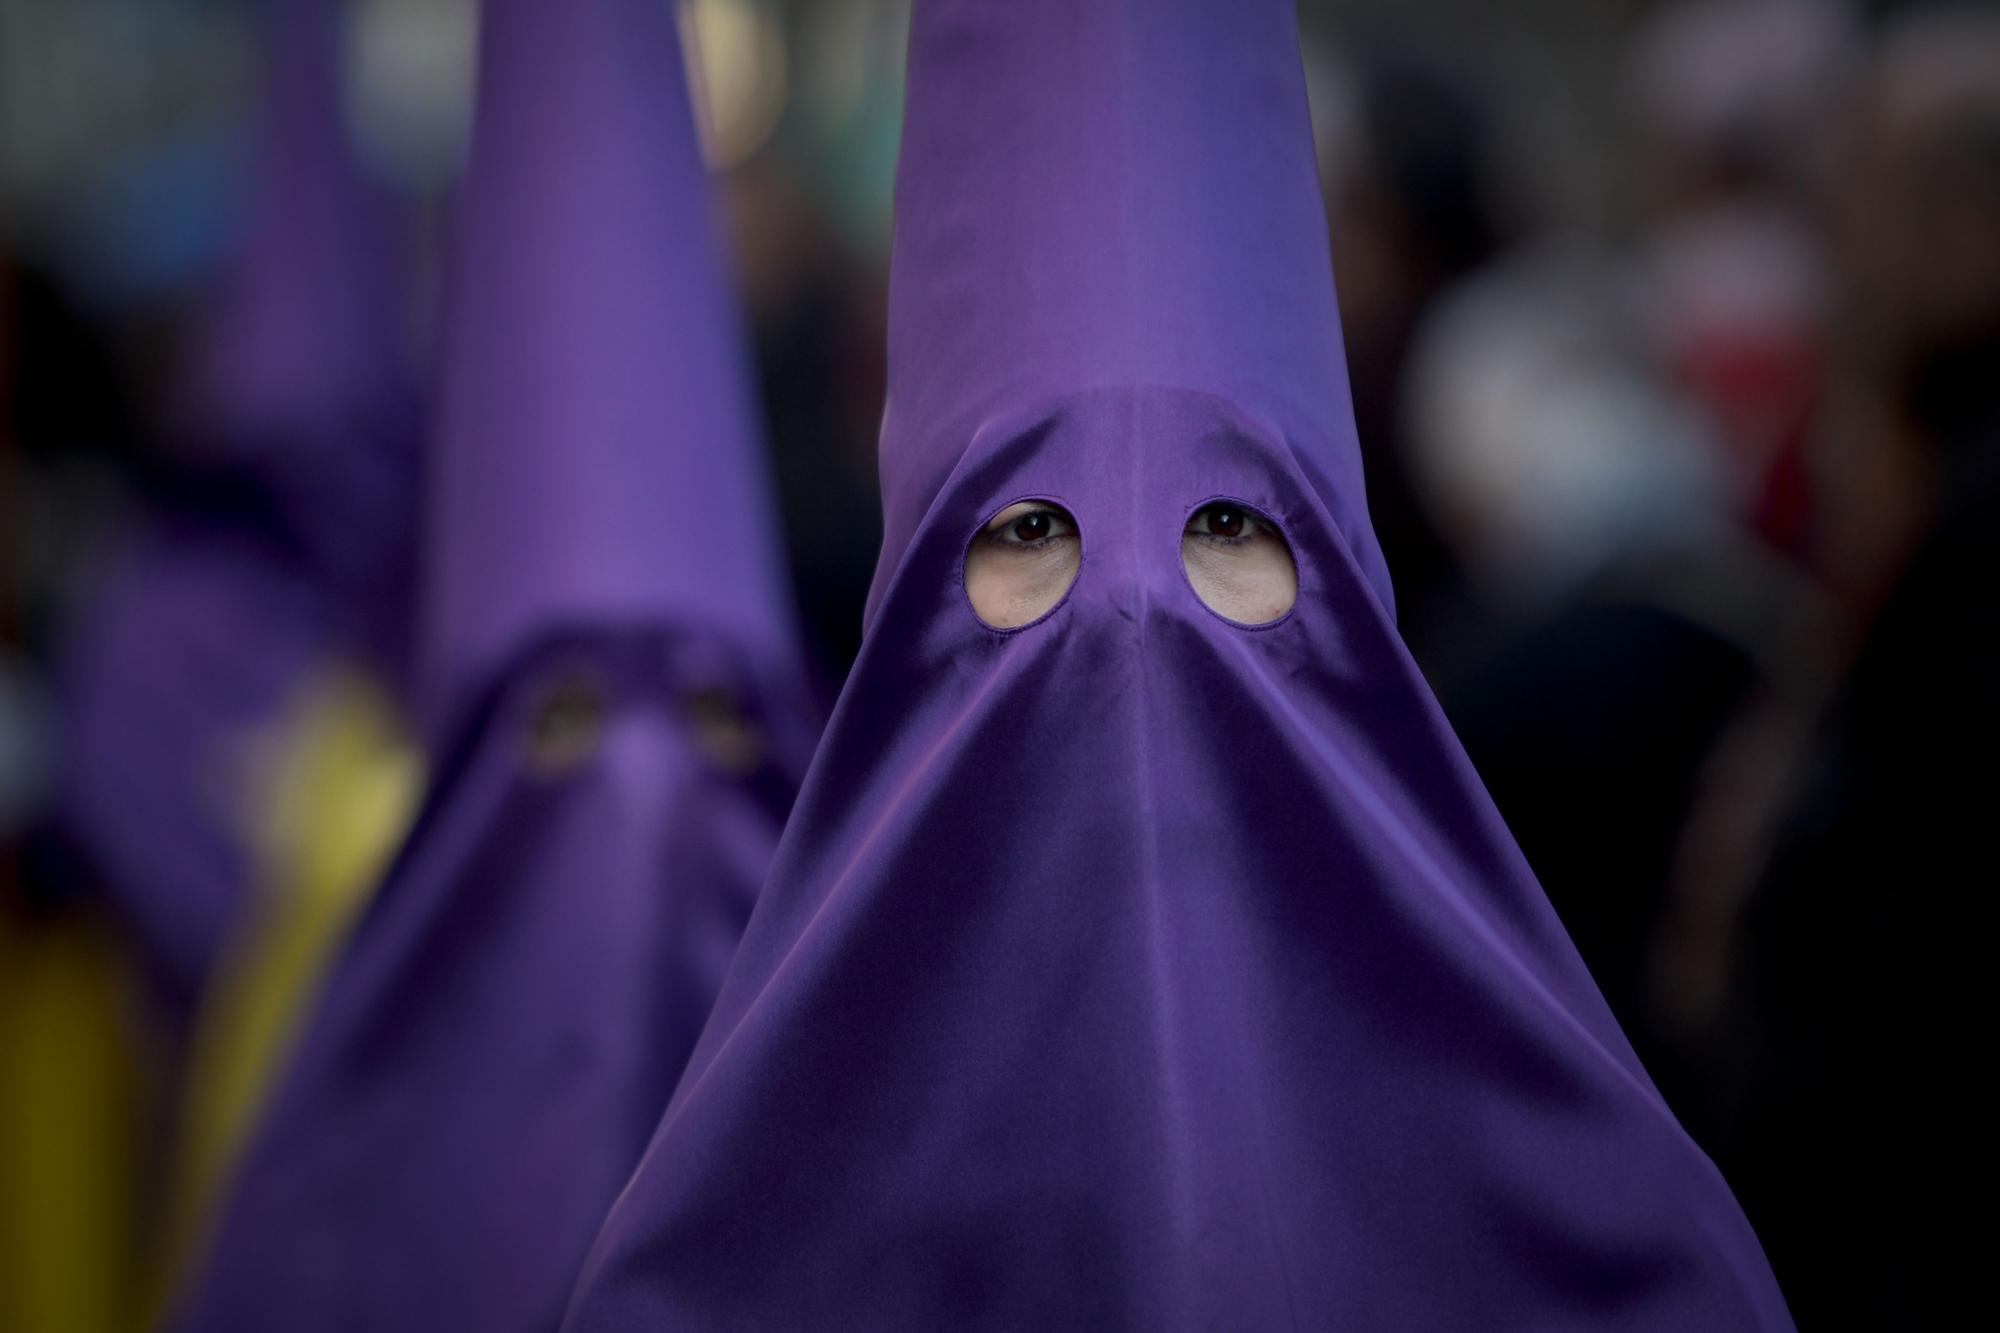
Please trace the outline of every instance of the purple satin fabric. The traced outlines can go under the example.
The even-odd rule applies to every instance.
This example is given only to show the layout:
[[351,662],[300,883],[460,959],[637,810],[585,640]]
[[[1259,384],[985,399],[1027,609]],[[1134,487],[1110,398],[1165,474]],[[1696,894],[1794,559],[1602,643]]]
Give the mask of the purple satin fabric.
[[67,639],[63,669],[65,818],[92,858],[174,1015],[189,1009],[249,890],[247,750],[267,737],[312,671],[338,656],[358,660],[395,680],[404,673],[414,519],[416,423],[403,336],[392,208],[365,180],[353,156],[340,107],[337,0],[269,0],[263,15],[264,92],[242,250],[194,349],[176,426],[194,472],[116,557]]
[[[176,1326],[187,1329],[547,1330],[556,1324],[588,1243],[643,1147],[713,997],[767,864],[791,785],[772,767],[749,779],[716,771],[690,733],[679,702],[688,674],[669,637],[587,635],[544,645],[467,724],[465,749],[451,756],[410,839],[325,989],[303,1041],[238,1170],[210,1256],[185,1295]],[[603,719],[584,756],[553,771],[537,754],[552,711],[582,702]]]
[[183,520],[159,524],[136,543],[69,633],[61,672],[62,818],[85,848],[166,1014],[178,1024],[192,1009],[250,891],[254,868],[245,815],[253,792],[255,754],[310,673],[330,652],[326,604],[287,555],[256,535]]
[[263,117],[244,253],[198,344],[182,404],[192,451],[246,474],[302,559],[307,575],[338,600],[339,630],[400,682],[406,672],[419,472],[417,407],[413,389],[397,211],[363,171],[354,149],[341,78],[345,0],[261,0],[265,47]]
[[464,191],[441,410],[444,447],[434,454],[421,671],[426,713],[448,718],[453,693],[484,680],[550,625],[699,623],[767,661],[796,662],[799,652],[769,476],[749,373],[748,336],[731,296],[670,16],[649,0],[592,0],[565,7],[502,0],[484,5],[483,62],[471,173]]
[[589,1243],[650,1135],[711,1003],[767,865],[812,737],[745,360],[669,9],[655,0],[490,0],[483,8],[479,102],[447,319],[443,417],[434,470],[421,688],[444,755],[417,825],[337,968],[235,1181],[209,1260],[184,1295],[180,1328],[551,1330]]
[[[846,1328],[1783,1329],[1791,1324],[1759,1247],[1721,1178],[1673,1119],[1624,1040],[1398,638],[1364,513],[1290,0],[917,0],[898,200],[883,468],[888,531],[869,631],[716,1006],[648,1153],[595,1244],[565,1326],[571,1330]],[[998,633],[976,619],[960,585],[966,544],[994,511],[1030,496],[1056,499],[1077,517],[1084,555],[1071,595],[1040,624]],[[1187,514],[1217,496],[1251,504],[1283,525],[1299,566],[1297,607],[1266,628],[1229,624],[1197,600],[1179,564]]]
[[331,433],[406,388],[408,353],[403,327],[396,219],[356,158],[342,81],[345,0],[258,0],[264,61],[254,180],[245,215],[246,246],[197,346],[180,405],[191,433],[237,456],[290,447],[301,430]]

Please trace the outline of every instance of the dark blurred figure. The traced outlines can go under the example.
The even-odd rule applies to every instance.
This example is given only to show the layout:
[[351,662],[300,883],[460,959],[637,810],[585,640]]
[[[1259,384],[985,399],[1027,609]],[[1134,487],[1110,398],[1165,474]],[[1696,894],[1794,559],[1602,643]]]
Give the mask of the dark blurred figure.
[[5,505],[4,540],[8,627],[16,644],[39,651],[58,633],[90,557],[109,527],[123,518],[130,476],[148,463],[142,412],[113,339],[73,302],[61,284],[43,269],[0,254],[0,285],[6,289],[5,330],[0,332],[0,358],[8,392],[0,405],[0,430],[10,451],[0,483]]
[[1983,1300],[1983,1273],[1969,1254],[1957,1183],[1974,1170],[1973,1092],[1964,1035],[1980,970],[1993,781],[1986,774],[2000,737],[2000,608],[1992,589],[2000,564],[2000,16],[1988,8],[1919,7],[1890,19],[1884,30],[1840,209],[1848,427],[1821,468],[1828,515],[1815,555],[1864,630],[1816,722],[1810,685],[1795,688],[1789,707],[1805,724],[1762,723],[1764,737],[1802,736],[1796,751],[1761,760],[1762,781],[1719,787],[1709,828],[1739,831],[1695,846],[1681,894],[1710,925],[1662,971],[1663,991],[1719,985],[1727,1004],[1691,1025],[1729,1081],[1734,1115],[1717,1147],[1805,1328],[1947,1327]]
[[1331,239],[1355,414],[1365,459],[1369,513],[1393,573],[1400,627],[1421,661],[1457,591],[1459,574],[1454,557],[1416,494],[1399,406],[1413,334],[1439,294],[1497,253],[1504,236],[1504,202],[1497,192],[1490,115],[1468,83],[1411,58],[1383,57],[1365,65],[1348,87],[1321,90],[1348,103],[1338,112],[1347,132],[1321,147]]
[[[5,407],[21,456],[0,488],[0,618],[32,654],[42,744],[33,759],[37,801],[15,884],[0,887],[0,1327],[99,1329],[129,1326],[154,1240],[205,1117],[166,1110],[199,1083],[206,1039],[194,1017],[251,912],[301,885],[308,857],[356,886],[383,837],[364,838],[343,814],[374,797],[328,782],[329,756],[356,749],[355,718],[391,716],[402,670],[417,458],[397,208],[375,188],[349,142],[338,0],[271,0],[247,7],[269,41],[241,243],[212,305],[190,320],[185,285],[207,274],[201,246],[160,269],[148,246],[205,230],[213,196],[170,189],[113,213],[135,229],[87,229],[62,285],[30,277],[12,282],[0,372],[21,389]],[[136,155],[138,176],[170,149],[154,145]],[[267,1004],[257,1021],[282,1032],[283,1015]]]
[[133,457],[138,426],[116,373],[114,351],[42,270],[12,260],[0,229],[0,1328],[106,1333],[126,1327],[137,1254],[139,1157],[145,1137],[145,1048],[131,1014],[126,972],[132,964],[79,868],[44,827],[54,733],[43,652],[71,582],[72,563],[116,507],[117,470]]
[[1640,30],[1631,69],[1646,221],[1641,247],[1641,279],[1648,335],[1677,387],[1709,422],[1729,499],[1748,529],[1788,554],[1803,554],[1809,521],[1805,445],[1824,382],[1831,279],[1819,228],[1835,116],[1851,79],[1857,41],[1840,5],[1823,0],[1690,0],[1663,8]]
[[[1703,422],[1675,399],[1650,355],[1625,295],[1630,270],[1617,254],[1579,245],[1551,245],[1522,253],[1454,294],[1426,329],[1411,384],[1413,437],[1424,491],[1462,554],[1476,617],[1459,621],[1461,643],[1441,668],[1440,697],[1459,735],[1606,997],[1650,1067],[1659,1063],[1642,1001],[1642,981],[1677,839],[1707,750],[1744,701],[1791,610],[1792,584],[1737,530]],[[1653,1069],[1672,1101],[1673,1079]]]
[[273,0],[257,9],[268,39],[264,105],[241,254],[188,355],[166,415],[171,449],[148,473],[144,511],[66,627],[60,666],[60,810],[153,975],[170,1028],[184,1023],[269,859],[259,841],[295,726],[328,696],[318,688],[344,672],[391,696],[404,669],[417,475],[416,422],[394,206],[366,177],[349,141],[336,39],[344,8],[337,0]]
[[852,252],[799,183],[769,153],[737,169],[724,182],[737,264],[753,327],[760,392],[771,446],[792,575],[807,644],[820,680],[836,691],[859,648],[863,611],[881,535],[874,448],[884,392],[884,275]]
[[1647,979],[1683,830],[1713,751],[1762,684],[1825,619],[1820,601],[1783,553],[1803,542],[1807,515],[1800,493],[1804,442],[1819,391],[1825,281],[1806,166],[1848,52],[1846,30],[1805,0],[1698,1],[1661,10],[1637,36],[1635,79],[1648,217],[1638,245],[1626,250],[1573,240],[1532,246],[1454,294],[1428,329],[1410,404],[1423,492],[1460,549],[1473,597],[1452,655],[1438,664],[1443,701],[1482,776],[1626,1030],[1696,1137],[1709,1141],[1704,1090],[1663,1042]]

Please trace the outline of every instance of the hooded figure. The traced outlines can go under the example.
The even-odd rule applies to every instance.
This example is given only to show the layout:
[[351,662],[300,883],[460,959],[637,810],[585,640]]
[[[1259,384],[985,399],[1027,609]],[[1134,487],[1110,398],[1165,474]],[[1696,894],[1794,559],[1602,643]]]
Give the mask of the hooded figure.
[[[887,532],[865,640],[720,997],[645,1158],[594,1247],[568,1317],[571,1330],[763,1328],[1787,1328],[1785,1305],[1732,1195],[1647,1081],[1395,633],[1386,575],[1365,515],[1291,0],[917,0],[891,278],[890,397],[881,446]],[[983,599],[994,578],[1034,595]]]
[[362,176],[343,124],[337,53],[338,0],[269,0],[264,9],[265,91],[242,253],[193,357],[177,420],[187,464],[73,631],[64,653],[65,817],[96,864],[174,1016],[186,1016],[257,877],[254,835],[265,763],[315,678],[339,659],[392,686],[404,675],[416,475],[416,413],[407,366],[393,210]]
[[238,1170],[210,1244],[179,1304],[181,1328],[548,1330],[556,1325],[591,1237],[644,1147],[710,1005],[776,841],[811,734],[738,313],[732,306],[671,15],[657,0],[490,0],[483,8],[478,106],[446,315],[440,432],[432,478],[419,697],[436,736],[437,772],[416,826],[336,967]]

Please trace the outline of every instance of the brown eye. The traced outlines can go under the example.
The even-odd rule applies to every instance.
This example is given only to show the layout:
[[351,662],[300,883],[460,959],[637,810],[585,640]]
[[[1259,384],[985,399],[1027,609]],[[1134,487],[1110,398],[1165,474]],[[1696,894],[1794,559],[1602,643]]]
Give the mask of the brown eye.
[[1048,510],[1035,510],[1021,516],[1013,523],[1011,531],[1015,540],[1022,542],[1038,541],[1049,535],[1052,528],[1051,516]]
[[1208,541],[1235,544],[1264,531],[1266,526],[1252,513],[1244,507],[1228,502],[1217,502],[1203,507],[1191,516],[1187,525],[1187,534]]

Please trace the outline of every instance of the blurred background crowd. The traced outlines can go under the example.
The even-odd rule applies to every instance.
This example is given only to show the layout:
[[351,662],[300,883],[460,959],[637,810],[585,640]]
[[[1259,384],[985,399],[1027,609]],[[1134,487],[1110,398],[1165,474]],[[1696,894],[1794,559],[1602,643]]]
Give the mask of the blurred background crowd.
[[[1804,1327],[1873,1326],[1901,1280],[1964,1281],[1953,1197],[1969,1189],[1971,947],[1995,876],[1981,853],[1999,743],[2000,619],[1990,584],[2000,556],[2000,5],[1959,0],[1305,0],[1306,63],[1371,512],[1394,574],[1404,635],[1593,972],[1678,1115],[1736,1187]],[[202,412],[210,360],[256,355],[213,332],[243,231],[257,77],[251,0],[0,0],[0,1329],[130,1328],[163,1212],[194,1012],[241,900],[276,878],[302,823],[388,828],[367,793],[405,792],[390,691],[307,689],[250,641],[296,640],[289,659],[398,660],[363,624],[334,648],[308,630],[291,572],[306,567],[381,611],[405,597],[412,508],[393,481],[264,454]],[[855,652],[879,531],[872,453],[882,394],[886,262],[906,5],[896,0],[687,0],[706,132],[752,325],[800,609],[829,696]],[[397,200],[408,292],[403,346],[414,401],[385,405],[383,431],[419,436],[447,217],[469,120],[476,0],[353,0],[342,99],[367,171]],[[369,774],[358,808],[332,813],[272,735],[319,733],[318,762]],[[152,774],[103,758],[138,727],[183,765]],[[123,881],[166,874],[181,888],[147,919]],[[211,567],[228,566],[237,612],[216,614]],[[132,819],[175,836],[134,845]],[[669,516],[698,533],[699,506]]]

